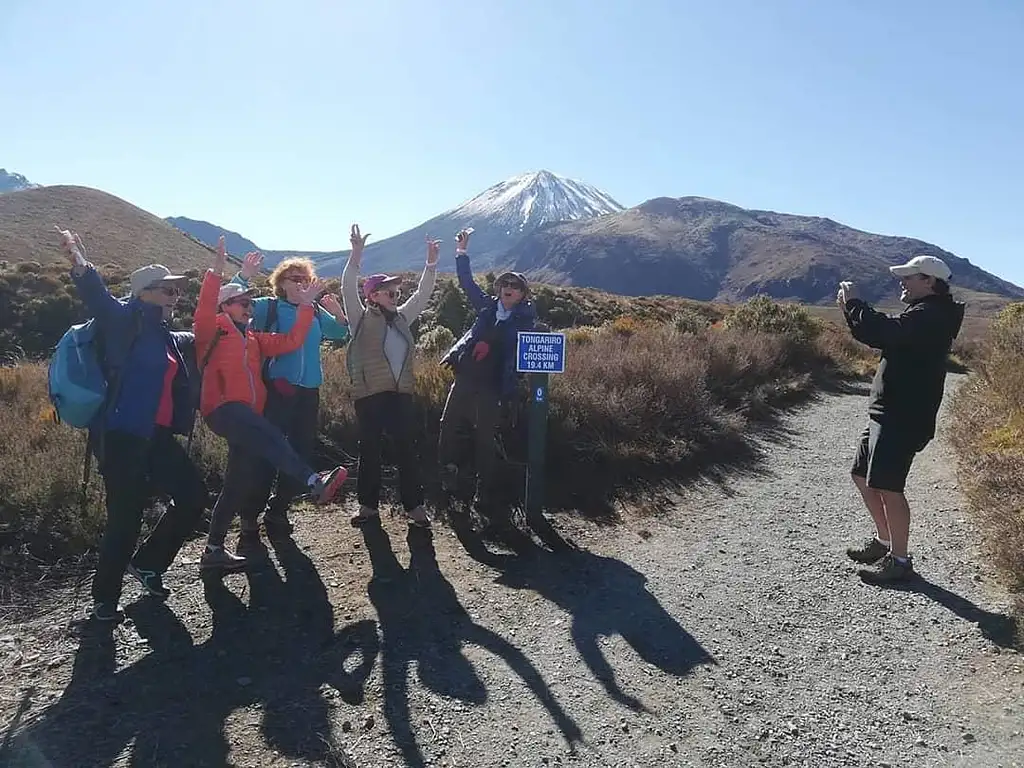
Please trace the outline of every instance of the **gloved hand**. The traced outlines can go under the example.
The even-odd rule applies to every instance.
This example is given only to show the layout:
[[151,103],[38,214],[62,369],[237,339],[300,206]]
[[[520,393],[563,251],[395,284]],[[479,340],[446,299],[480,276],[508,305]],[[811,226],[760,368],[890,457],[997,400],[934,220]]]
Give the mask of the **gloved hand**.
[[489,353],[489,344],[485,341],[479,341],[474,346],[472,353],[474,359],[478,362],[482,361]]

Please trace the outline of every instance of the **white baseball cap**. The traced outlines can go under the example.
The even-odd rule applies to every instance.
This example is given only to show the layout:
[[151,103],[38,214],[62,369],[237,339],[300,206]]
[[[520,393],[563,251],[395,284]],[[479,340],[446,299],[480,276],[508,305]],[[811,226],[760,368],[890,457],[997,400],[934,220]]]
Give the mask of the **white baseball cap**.
[[186,276],[173,274],[166,266],[159,264],[151,264],[138,268],[130,274],[130,290],[133,295],[138,296],[146,289],[169,283],[176,283],[187,279]]
[[218,307],[226,302],[244,295],[249,295],[252,291],[243,287],[239,283],[228,282],[219,288],[218,299]]
[[945,281],[949,280],[952,274],[950,269],[942,259],[929,255],[919,255],[912,258],[905,264],[890,267],[890,272],[897,277],[906,277],[914,275],[924,275]]

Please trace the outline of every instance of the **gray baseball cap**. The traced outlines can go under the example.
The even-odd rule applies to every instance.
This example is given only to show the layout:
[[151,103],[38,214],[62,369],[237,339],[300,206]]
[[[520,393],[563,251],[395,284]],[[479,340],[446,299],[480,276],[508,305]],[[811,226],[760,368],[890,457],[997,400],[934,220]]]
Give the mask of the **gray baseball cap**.
[[180,282],[186,280],[186,276],[173,274],[166,266],[159,264],[151,264],[138,268],[130,274],[130,288],[132,295],[137,296],[147,289],[157,287],[163,284]]

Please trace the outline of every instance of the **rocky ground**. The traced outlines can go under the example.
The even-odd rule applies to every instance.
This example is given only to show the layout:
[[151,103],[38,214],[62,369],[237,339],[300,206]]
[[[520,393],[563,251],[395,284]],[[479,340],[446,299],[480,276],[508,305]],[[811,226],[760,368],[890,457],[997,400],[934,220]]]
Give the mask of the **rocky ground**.
[[397,517],[366,533],[348,527],[346,510],[300,514],[294,546],[279,546],[262,568],[203,585],[195,576],[200,543],[192,542],[168,580],[176,592],[165,605],[125,593],[128,621],[105,634],[81,619],[88,584],[55,594],[35,615],[0,629],[0,766],[63,768],[94,766],[784,766],[1024,766],[1024,659],[1012,648],[1007,597],[980,555],[957,488],[952,457],[941,435],[918,459],[908,491],[914,511],[913,548],[920,579],[906,588],[883,590],[863,585],[841,551],[870,531],[847,473],[864,415],[864,397],[830,395],[791,414],[781,432],[765,442],[763,461],[727,482],[694,487],[662,514],[601,528],[561,519],[555,523],[580,549],[556,553],[534,543],[508,551],[463,544],[443,525],[430,536],[409,536]]

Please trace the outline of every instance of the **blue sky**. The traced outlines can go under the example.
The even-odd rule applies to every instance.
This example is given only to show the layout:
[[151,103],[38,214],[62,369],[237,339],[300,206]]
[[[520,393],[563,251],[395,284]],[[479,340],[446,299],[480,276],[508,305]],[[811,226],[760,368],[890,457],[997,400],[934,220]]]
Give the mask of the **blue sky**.
[[1024,202],[1024,3],[1014,0],[716,0],[557,0],[361,0],[177,0],[171,4],[118,0],[2,0],[0,87],[0,165],[42,184],[73,183],[102,188],[162,216],[188,215],[235,229],[267,249],[334,249],[346,247],[348,225],[356,220],[377,239],[403,230],[511,175],[544,168],[597,185],[628,206],[656,196],[703,195],[750,207],[827,216],[862,229],[927,239],[1023,285],[1020,225]]

